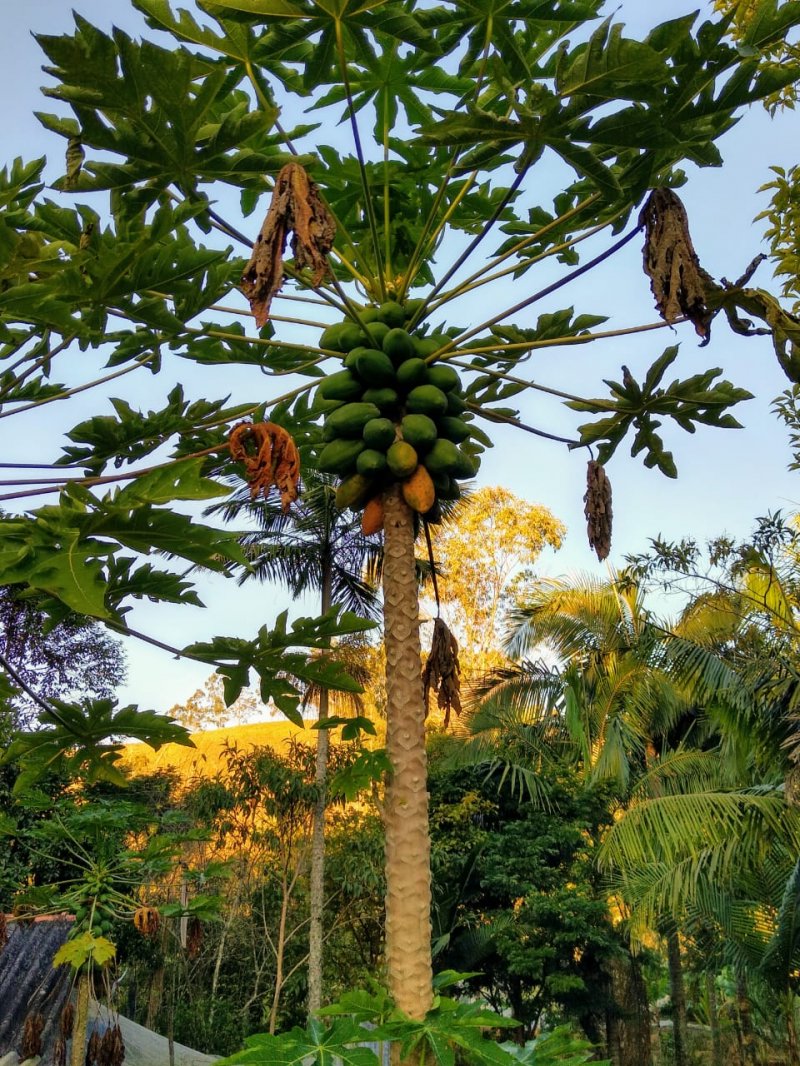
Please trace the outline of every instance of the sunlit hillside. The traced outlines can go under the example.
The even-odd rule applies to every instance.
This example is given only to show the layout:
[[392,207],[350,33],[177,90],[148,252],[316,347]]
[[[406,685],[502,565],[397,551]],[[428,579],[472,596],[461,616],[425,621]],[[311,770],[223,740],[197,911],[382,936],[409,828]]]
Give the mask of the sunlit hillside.
[[228,727],[192,733],[194,748],[175,744],[167,744],[157,751],[142,743],[132,743],[123,748],[122,765],[135,774],[147,774],[155,771],[174,770],[184,779],[194,776],[212,776],[224,765],[223,750],[227,746],[236,744],[241,751],[261,746],[267,746],[279,751],[283,750],[289,740],[295,738],[307,743],[315,743],[316,731],[309,727],[300,729],[287,721],[278,721]]

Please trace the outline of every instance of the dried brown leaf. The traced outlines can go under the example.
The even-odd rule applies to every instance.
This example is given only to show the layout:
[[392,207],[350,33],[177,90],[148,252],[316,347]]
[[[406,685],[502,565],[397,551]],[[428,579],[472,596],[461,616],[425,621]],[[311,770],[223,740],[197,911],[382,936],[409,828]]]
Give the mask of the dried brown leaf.
[[75,1019],[75,1008],[71,1003],[67,1003],[62,1010],[60,1017],[59,1028],[61,1037],[66,1041],[71,1037],[73,1031]]
[[26,1018],[24,1023],[22,1040],[19,1052],[21,1061],[41,1055],[42,1051],[42,1034],[44,1026],[44,1016],[38,1012],[32,1012]]
[[94,1030],[91,1035],[87,1044],[85,1059],[85,1066],[98,1066],[101,1043],[101,1038],[98,1032]]
[[53,1066],[66,1066],[67,1060],[67,1044],[65,1038],[60,1035],[56,1039],[53,1046]]
[[199,954],[202,946],[204,935],[201,920],[195,916],[188,920],[186,949],[189,959],[195,959]]
[[229,436],[229,445],[232,459],[244,463],[252,499],[261,493],[266,497],[273,484],[279,491],[284,513],[297,498],[300,473],[300,460],[297,448],[291,435],[282,427],[272,422],[259,423],[240,423],[233,427]]
[[241,279],[242,289],[249,302],[259,329],[268,321],[272,298],[280,290],[283,280],[283,259],[288,233],[292,232],[292,251],[297,269],[309,268],[312,272],[312,285],[318,285],[328,272],[327,256],[332,247],[336,230],[334,221],[321,199],[316,184],[310,180],[303,167],[296,163],[288,163],[279,173],[276,179],[270,206]]
[[612,494],[611,485],[603,466],[594,460],[590,460],[587,469],[587,486],[584,498],[589,545],[596,553],[599,561],[605,560],[610,552],[612,528]]
[[97,1066],[122,1066],[125,1054],[125,1047],[119,1025],[107,1028],[100,1041],[97,1057]]
[[652,191],[639,215],[639,223],[645,227],[645,242],[643,252],[644,271],[649,277],[658,310],[664,320],[670,324],[685,316],[692,321],[697,333],[706,342],[709,338],[712,313],[707,306],[707,292],[714,283],[710,276],[701,266],[690,237],[688,219],[684,205],[676,194],[668,188],[657,188]]
[[438,707],[444,711],[444,729],[448,727],[452,710],[460,717],[462,707],[460,697],[460,667],[458,655],[458,643],[443,620],[437,617],[434,621],[434,629],[430,652],[423,671],[424,696],[427,709],[429,705],[429,696],[431,689],[436,690]]
[[141,935],[147,938],[152,938],[157,934],[160,924],[160,914],[157,908],[146,906],[137,908],[134,913],[133,920],[134,926]]

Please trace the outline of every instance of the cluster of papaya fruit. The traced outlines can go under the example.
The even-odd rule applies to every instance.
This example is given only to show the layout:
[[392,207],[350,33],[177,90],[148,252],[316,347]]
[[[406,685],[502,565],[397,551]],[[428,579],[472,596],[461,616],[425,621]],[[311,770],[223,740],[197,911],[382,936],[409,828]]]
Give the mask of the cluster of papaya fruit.
[[112,930],[114,921],[116,916],[110,899],[107,893],[103,891],[92,897],[82,896],[74,910],[76,933],[90,930],[96,935],[108,935]]
[[429,360],[450,341],[445,335],[415,336],[405,328],[418,308],[418,301],[409,301],[403,306],[390,300],[379,307],[367,307],[358,313],[363,326],[349,319],[328,327],[321,336],[320,347],[344,354],[344,369],[323,379],[318,386],[314,408],[324,413],[323,436],[325,444],[318,458],[319,470],[342,477],[336,498],[338,508],[364,509],[362,524],[365,533],[377,532],[383,525],[382,493],[393,483],[400,483],[405,500],[414,511],[435,522],[440,518],[439,500],[456,500],[460,495],[459,481],[475,476],[480,459],[464,447],[471,434],[469,413],[457,371],[447,364]]

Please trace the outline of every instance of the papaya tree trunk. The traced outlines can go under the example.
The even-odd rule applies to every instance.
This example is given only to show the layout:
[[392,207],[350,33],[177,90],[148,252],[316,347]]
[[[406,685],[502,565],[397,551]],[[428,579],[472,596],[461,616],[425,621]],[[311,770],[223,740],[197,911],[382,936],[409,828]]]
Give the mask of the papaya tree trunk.
[[[315,782],[318,790],[313,812],[310,867],[308,983],[308,998],[307,1009],[310,1018],[322,1005],[324,886],[325,842],[325,819],[329,746],[329,730],[321,728],[317,730],[317,742],[315,766]],[[324,615],[331,608],[332,592],[332,572],[330,555],[325,553],[322,560],[321,611]],[[327,689],[321,689],[319,699],[318,722],[322,723],[329,716],[329,695]]]
[[82,970],[77,979],[75,1013],[72,1034],[72,1041],[70,1057],[70,1066],[84,1066],[89,1018],[89,978],[86,971]]
[[678,931],[672,926],[666,936],[671,1003],[672,1007],[674,1066],[688,1066],[688,1057],[687,1038],[688,1034],[686,1000],[683,976],[683,968]]
[[413,516],[402,496],[398,485],[385,492],[383,584],[387,699],[387,750],[391,766],[384,803],[386,882],[386,952],[389,988],[397,1006],[412,1018],[421,1019],[432,1005],[430,844],[428,822],[428,802],[418,598],[415,567]]

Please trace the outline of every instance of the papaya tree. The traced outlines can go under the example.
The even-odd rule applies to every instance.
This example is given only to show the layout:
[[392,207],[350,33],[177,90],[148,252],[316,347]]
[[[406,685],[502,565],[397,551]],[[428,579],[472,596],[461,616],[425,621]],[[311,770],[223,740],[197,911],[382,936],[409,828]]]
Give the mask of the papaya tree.
[[[335,607],[321,619],[278,620],[252,638],[226,635],[178,649],[132,625],[127,615],[136,598],[197,605],[196,567],[224,572],[246,560],[233,533],[193,518],[192,503],[227,494],[221,476],[238,470],[255,494],[275,492],[291,507],[302,463],[341,477],[337,503],[362,512],[365,533],[382,536],[389,772],[385,797],[388,977],[397,1006],[416,1019],[432,1005],[429,844],[415,537],[476,472],[491,437],[478,423],[507,424],[549,443],[589,451],[587,509],[591,543],[601,558],[610,550],[610,489],[604,466],[625,439],[646,465],[676,476],[660,425],[738,427],[730,408],[749,396],[712,368],[664,382],[679,353],[673,345],[635,374],[625,367],[604,397],[578,395],[536,380],[526,363],[542,349],[578,345],[688,322],[704,341],[720,311],[740,333],[765,319],[786,374],[797,375],[797,323],[743,273],[735,283],[714,280],[699,264],[676,188],[685,180],[679,164],[719,165],[718,139],[749,103],[780,91],[800,75],[800,63],[769,58],[800,19],[798,3],[756,0],[758,14],[732,44],[731,17],[678,16],[634,40],[600,0],[191,0],[133,0],[149,29],[144,40],[98,30],[78,14],[72,35],[40,35],[53,110],[39,118],[65,145],[65,172],[43,193],[43,161],[16,162],[0,174],[0,359],[0,416],[34,419],[83,396],[78,423],[65,433],[18,430],[27,461],[2,495],[0,580],[36,589],[56,618],[64,605],[119,631],[214,665],[233,701],[255,671],[263,697],[296,717],[299,681],[352,689],[354,680],[323,653],[334,637],[367,625]],[[549,298],[644,234],[646,270],[663,322],[603,329],[604,316],[555,308]],[[14,749],[35,775],[37,753],[79,752],[94,767],[100,741],[122,728],[110,714],[91,722],[48,701],[39,742],[24,737]],[[565,402],[580,424],[567,436],[547,430],[545,401]],[[513,398],[533,390],[542,400],[540,423],[522,421]],[[145,410],[136,383],[169,381],[162,406]],[[101,406],[86,418],[90,389]]]

